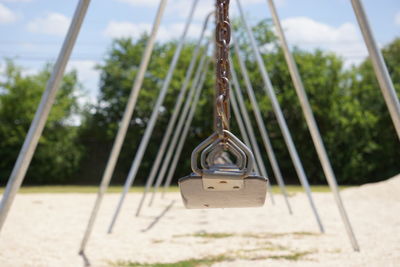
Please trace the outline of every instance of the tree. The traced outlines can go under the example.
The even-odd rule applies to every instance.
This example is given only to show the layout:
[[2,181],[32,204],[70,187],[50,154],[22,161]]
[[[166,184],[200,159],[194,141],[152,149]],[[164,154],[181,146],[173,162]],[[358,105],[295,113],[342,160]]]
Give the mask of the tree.
[[[398,141],[373,71],[368,59],[361,66],[348,69],[343,68],[343,60],[334,54],[317,50],[309,52],[295,48],[293,52],[297,64],[311,105],[339,183],[343,184],[356,184],[381,180],[392,176],[400,171],[397,161],[400,157],[400,151]],[[278,99],[305,169],[311,183],[325,183],[325,178],[321,168],[287,67],[283,53],[273,37],[267,33],[270,26],[268,20],[260,23],[253,29]],[[240,38],[241,46],[260,105],[279,163],[283,170],[286,181],[294,182],[297,177],[269,100],[263,88],[264,84],[253,56],[247,42]],[[398,81],[400,70],[399,49],[399,40],[396,40],[383,50],[392,79]],[[239,25],[239,36],[245,36],[241,30]],[[395,85],[399,91],[399,84],[395,82]],[[247,106],[251,109],[249,101]],[[258,142],[262,144],[261,137]],[[387,159],[383,163],[382,158]],[[253,122],[254,127],[258,126]]]
[[[347,125],[349,130],[345,133],[351,137],[352,145],[355,155],[347,158],[348,174],[350,177],[355,175],[361,178],[356,182],[369,181],[376,181],[386,177],[390,177],[400,172],[399,158],[400,160],[400,148],[399,141],[378,83],[370,60],[366,59],[360,66],[353,68],[349,74],[349,90],[345,97],[351,105],[341,105],[342,111],[348,114],[352,114],[353,120],[342,120],[342,125]],[[382,50],[383,55],[399,98],[400,94],[400,38],[397,38]]]
[[[396,161],[399,157],[398,143],[384,103],[371,68],[365,63],[358,67],[344,68],[342,59],[335,54],[318,50],[312,51],[305,51],[295,48],[293,53],[303,79],[306,91],[339,183],[344,184],[362,183],[384,179],[400,171]],[[114,41],[103,63],[97,67],[101,70],[100,95],[94,114],[88,113],[81,131],[81,140],[88,152],[82,164],[81,171],[94,182],[98,182],[102,174],[126,104],[141,58],[147,38],[145,34],[137,40],[121,39]],[[271,30],[271,23],[266,20],[259,23],[254,27],[255,35],[283,112],[309,179],[312,184],[327,183],[312,142],[283,54]],[[121,183],[125,180],[143,134],[177,44],[172,41],[166,43],[156,44],[121,154],[114,176],[113,182]],[[240,44],[270,137],[285,179],[288,183],[297,183],[298,180],[270,102],[263,88],[263,81],[240,23],[233,20]],[[149,173],[174,106],[179,89],[193,52],[193,44],[187,44],[184,48],[146,153],[136,179],[137,183],[144,183]],[[204,89],[174,179],[187,175],[190,171],[189,156],[194,147],[211,134],[213,127],[213,109],[214,75],[211,65]],[[399,77],[398,41],[384,50],[392,77]],[[258,139],[266,163],[269,163],[259,134]],[[232,131],[240,137],[239,131],[233,118]],[[253,128],[258,129],[254,118],[251,113]],[[247,108],[252,108],[245,92]],[[239,71],[238,64],[234,58],[233,65]],[[273,173],[271,167],[267,166],[271,175]],[[244,91],[244,82],[240,81]]]
[[[99,103],[94,108],[94,114],[88,113],[81,131],[81,139],[89,151],[82,164],[82,171],[91,177],[91,181],[99,182],[118,129],[118,123],[121,119],[135,78],[140,64],[145,45],[148,39],[148,35],[142,35],[142,37],[135,41],[129,38],[114,40],[104,62],[98,66],[101,72]],[[167,72],[176,48],[176,42],[173,41],[155,45],[149,66],[139,96],[115,172],[113,181],[121,183],[125,180],[130,167],[146,127]],[[136,179],[139,183],[143,183],[149,173],[169,119],[173,111],[174,105],[193,52],[194,45],[189,43],[184,46],[165,99],[163,107],[160,111],[156,126],[147,149]],[[212,88],[212,81],[206,81],[206,88]],[[199,104],[213,107],[208,100]],[[190,171],[189,166],[185,161],[185,170]],[[199,107],[198,109],[209,115],[209,110],[205,111]],[[103,168],[91,168],[99,165]],[[204,92],[211,91],[205,88]]]
[[[75,126],[71,126],[68,120],[77,110],[76,92],[79,88],[76,72],[69,72],[64,78],[40,140],[25,180],[29,183],[66,183],[71,182],[70,177],[74,174],[79,163],[82,151],[80,145],[76,143],[76,136],[77,130]],[[35,75],[22,75],[22,69],[9,60],[6,64],[4,73],[0,83],[0,175],[4,183],[10,174],[28,130],[50,75],[51,65],[46,65],[44,69]]]

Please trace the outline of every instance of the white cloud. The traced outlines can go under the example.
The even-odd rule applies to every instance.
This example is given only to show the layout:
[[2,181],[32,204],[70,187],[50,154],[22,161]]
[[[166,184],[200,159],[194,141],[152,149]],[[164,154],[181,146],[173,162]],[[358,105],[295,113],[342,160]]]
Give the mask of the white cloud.
[[[189,13],[193,2],[192,1],[182,0],[173,0],[173,4],[168,5],[166,10],[167,14],[172,14],[181,18],[187,18],[187,17]],[[197,5],[195,11],[193,18],[196,20],[204,20],[205,16],[212,11],[213,11],[215,5],[215,1],[213,0],[200,0]]]
[[398,26],[400,26],[400,11],[398,11],[395,16],[395,24]]
[[[97,97],[99,93],[99,87],[100,71],[95,69],[95,67],[98,62],[90,60],[71,60],[67,66],[67,71],[76,70],[78,75],[78,80],[83,86],[83,91],[76,91],[75,95],[77,99],[78,106],[82,108],[89,104],[95,104],[97,101]],[[75,114],[68,118],[67,123],[74,125],[80,125],[82,120],[81,116]]]
[[275,0],[275,5],[278,6],[282,6],[286,5],[287,1],[288,0]]
[[294,17],[285,19],[282,21],[282,25],[285,31],[288,41],[291,45],[295,45],[305,49],[311,49],[320,48],[326,50],[332,51],[342,56],[346,61],[346,65],[360,62],[368,55],[367,50],[362,40],[362,38],[357,27],[351,23],[345,23],[337,27],[335,27],[319,22],[307,17]]
[[4,5],[0,3],[0,24],[3,24],[15,22],[17,19],[17,15],[11,10]]
[[[172,15],[176,18],[186,18],[192,5],[193,1],[191,0],[169,0],[166,9],[166,15]],[[200,0],[197,5],[193,18],[197,21],[203,21],[206,15],[214,9],[215,4],[215,0]],[[116,1],[126,3],[134,7],[138,7],[157,8],[159,4],[159,0],[114,0]],[[243,0],[242,3],[243,7],[247,7],[257,5],[259,5],[263,7],[266,13],[268,11],[267,0]],[[235,1],[231,1],[231,5],[230,12],[231,17],[238,15],[238,11]],[[276,6],[280,7],[286,5],[286,0],[275,0]]]
[[149,32],[151,29],[151,24],[147,23],[136,23],[136,24],[128,22],[124,22],[110,21],[103,32],[104,35],[108,37],[114,38],[125,37],[129,37],[138,38],[142,32]]
[[33,20],[27,24],[27,28],[30,32],[37,33],[52,35],[61,36],[65,35],[67,31],[70,24],[71,19],[67,17],[62,14],[58,13],[50,13],[43,17],[37,18]]
[[[103,32],[106,37],[114,38],[127,37],[131,37],[135,39],[139,38],[142,33],[145,32],[149,33],[153,26],[149,23],[138,23],[124,22],[110,21]],[[177,38],[181,35],[184,27],[184,23],[171,23],[166,25],[161,25],[158,29],[157,40],[162,41],[167,41],[172,39]],[[192,24],[189,29],[188,36],[190,38],[194,38],[199,37],[202,26],[198,24]]]
[[[116,0],[116,1],[125,3],[129,4],[133,6],[144,7],[154,7],[158,6],[160,1],[158,0]],[[206,6],[211,10],[214,6],[215,0],[202,0],[197,4],[201,7]],[[244,0],[242,4],[246,4],[246,6],[250,5],[259,4],[267,4],[266,0]],[[188,0],[170,0],[168,4],[172,6],[178,4],[187,3],[188,6],[192,4],[192,1]],[[286,2],[286,0],[276,0],[274,1],[276,5],[284,5]],[[232,3],[234,1],[231,1],[231,5]]]
[[[269,0],[243,0],[245,1],[241,1],[241,3],[244,7],[244,4],[248,5],[255,4],[263,4],[267,5],[267,1]],[[286,0],[275,0],[274,3],[277,6],[284,6],[286,4]]]
[[154,7],[158,5],[159,4],[159,0],[118,0],[116,1],[123,2],[129,4],[133,6],[150,7]]
[[[0,82],[6,82],[6,78],[7,77],[3,76],[5,71],[5,65],[4,63],[0,61]],[[2,93],[2,89],[0,87],[0,94]]]
[[78,104],[82,106],[85,104],[91,103],[92,104],[96,102],[96,97],[98,94],[98,87],[100,76],[100,71],[95,69],[95,67],[98,62],[91,60],[71,60],[67,66],[67,71],[76,70],[78,75],[78,79],[82,84],[85,90],[85,94],[80,94],[78,100]]
[[32,2],[32,0],[2,0],[0,1],[5,2],[18,3],[21,2]]
[[[193,1],[191,0],[169,0],[166,9],[165,14],[172,15],[177,18],[186,18],[192,5]],[[194,20],[203,20],[207,14],[213,10],[215,5],[215,0],[200,0],[197,5],[194,16]],[[134,7],[147,7],[156,8],[159,4],[159,0],[117,0],[115,1],[127,3]],[[235,12],[236,8],[231,8],[232,12]],[[253,2],[256,1],[261,1],[259,0],[249,0]]]
[[21,72],[23,76],[28,76],[37,75],[42,69],[34,67],[24,67]]

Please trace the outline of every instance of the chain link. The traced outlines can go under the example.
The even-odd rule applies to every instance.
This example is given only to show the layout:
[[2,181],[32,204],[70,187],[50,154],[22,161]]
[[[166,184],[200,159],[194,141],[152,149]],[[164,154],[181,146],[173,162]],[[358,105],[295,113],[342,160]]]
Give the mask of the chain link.
[[217,114],[216,123],[216,129],[219,137],[225,140],[224,130],[229,130],[230,111],[229,106],[229,71],[230,67],[229,58],[229,45],[231,37],[231,30],[229,18],[229,0],[216,0],[216,29],[215,33],[216,45],[216,107]]

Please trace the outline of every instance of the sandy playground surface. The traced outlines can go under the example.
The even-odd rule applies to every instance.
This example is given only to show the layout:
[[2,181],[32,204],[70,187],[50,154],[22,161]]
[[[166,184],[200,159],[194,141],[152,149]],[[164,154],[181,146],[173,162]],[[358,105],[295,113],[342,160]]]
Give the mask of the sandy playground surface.
[[[141,194],[132,193],[128,196],[113,234],[107,235],[106,231],[119,196],[118,194],[108,194],[104,200],[93,234],[86,251],[87,260],[94,266],[126,266],[126,262],[147,264],[130,266],[150,266],[155,263],[169,263],[173,266],[185,260],[193,264],[180,266],[362,266],[377,266],[381,267],[400,266],[400,175],[394,178],[380,183],[366,185],[341,191],[342,196],[354,227],[361,249],[360,253],[353,252],[331,194],[325,193],[314,193],[315,202],[320,212],[326,230],[326,234],[320,234],[304,194],[298,193],[290,198],[294,212],[293,216],[288,214],[281,195],[275,195],[276,206],[267,203],[264,208],[250,209],[204,210],[184,210],[178,193],[168,193],[165,199],[157,198],[154,207],[150,209],[144,209],[141,217],[135,218],[135,212]],[[84,229],[95,198],[95,194],[19,194],[16,199],[15,204],[0,235],[0,267],[17,266],[85,266],[85,261],[77,254]]]

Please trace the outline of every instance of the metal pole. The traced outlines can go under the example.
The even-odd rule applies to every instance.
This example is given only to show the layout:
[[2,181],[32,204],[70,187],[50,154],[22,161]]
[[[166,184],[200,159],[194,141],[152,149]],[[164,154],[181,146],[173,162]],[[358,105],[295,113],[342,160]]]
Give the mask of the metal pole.
[[134,82],[124,113],[122,120],[109,157],[101,182],[97,196],[83,238],[81,242],[80,253],[83,253],[91,234],[103,197],[108,187],[114,171],[118,157],[120,153],[127,131],[137,100],[143,81],[151,56],[159,27],[167,2],[167,0],[161,0],[158,9],[153,25],[151,33],[147,42],[146,46],[137,75]]
[[[167,152],[164,159],[163,164],[159,172],[149,205],[150,207],[154,201],[155,193],[159,187],[164,177],[169,163],[174,152],[174,149],[178,141],[179,135],[183,127],[184,121],[184,115],[180,119],[176,127],[176,129]],[[186,114],[188,113],[190,107],[190,103],[194,93],[195,89],[198,85],[201,78],[201,72],[207,72],[207,69],[209,60],[207,57],[207,53],[210,42],[208,42],[205,50],[198,67],[189,95],[185,104],[182,110],[182,114]]]
[[185,39],[195,11],[198,0],[194,0],[181,37],[175,52],[168,72],[162,88],[161,89],[149,121],[134,160],[125,183],[123,192],[122,192],[120,200],[116,209],[107,233],[111,233],[114,225],[121,209],[125,198],[128,192],[134,181],[142,159],[150,138],[156,122],[159,113],[159,109],[161,108],[175,69],[180,55],[182,50]]
[[234,47],[239,64],[240,69],[244,79],[246,90],[251,102],[256,120],[264,145],[266,151],[274,173],[276,179],[284,198],[287,207],[290,215],[292,212],[291,206],[288,199],[288,195],[286,190],[284,181],[277,161],[272,146],[271,142],[268,136],[267,130],[262,117],[254,92],[249,76],[245,62],[240,54],[239,47],[237,42],[234,38]]
[[388,71],[382,55],[376,43],[365,12],[362,4],[360,0],[351,0],[354,11],[364,38],[365,43],[368,49],[369,55],[371,59],[375,73],[379,83],[380,87],[393,122],[399,139],[400,139],[400,104],[398,98]]
[[[244,125],[243,120],[241,117],[239,109],[234,93],[231,93],[230,96],[230,100],[232,109],[236,120],[238,124],[239,130],[246,146],[250,148],[253,152],[253,149],[250,141],[248,136],[247,130]],[[259,168],[259,164],[257,161],[257,159],[255,159],[254,169],[255,173],[260,174]]]
[[[250,148],[253,151],[252,145],[250,141],[248,132],[244,125],[235,96],[233,91],[230,89],[232,93],[230,93],[230,100],[233,113],[238,124],[239,130],[246,146]],[[256,173],[261,175],[260,172],[259,164],[255,158],[254,170],[255,172]]]
[[168,124],[167,129],[163,137],[161,145],[158,151],[157,156],[154,162],[149,176],[146,182],[146,186],[136,212],[136,216],[139,216],[144,202],[147,194],[154,181],[156,175],[162,160],[169,141],[177,119],[188,87],[192,76],[193,72],[200,50],[201,44],[203,40],[205,31],[207,27],[209,19],[214,12],[207,15],[203,25],[203,28],[196,46],[186,73],[184,82],[183,83],[175,105],[173,113],[170,119]]
[[[268,174],[266,170],[256,138],[253,128],[251,124],[251,120],[247,111],[246,108],[238,79],[236,72],[234,69],[233,64],[230,64],[230,68],[232,80],[232,88],[234,88],[231,93],[232,98],[237,98],[240,110],[249,135],[255,157],[259,165],[262,177],[263,176],[268,178]],[[267,187],[272,204],[275,204],[270,184],[269,181]],[[230,62],[233,62],[231,58],[230,57]]]
[[[250,148],[253,152],[253,150],[249,137],[247,130],[244,125],[243,120],[241,117],[239,109],[234,93],[231,93],[230,96],[231,104],[234,115],[236,120],[238,124],[239,130],[246,146]],[[259,164],[257,161],[257,159],[255,159],[254,170],[256,173],[260,174],[259,168]],[[232,89],[231,92],[233,92]]]
[[[249,138],[247,131],[245,127],[239,111],[238,105],[234,93],[233,95],[233,91],[230,95],[231,105],[233,112],[239,128],[240,132],[245,144],[250,148],[252,147]],[[258,170],[255,171],[259,172]]]
[[[245,144],[253,151],[253,149],[250,141],[248,135],[249,137],[247,130],[244,125],[243,120],[241,117],[239,109],[234,93],[233,93],[231,94],[230,95],[230,100],[232,108],[236,121],[237,121],[240,132]],[[260,174],[260,169],[259,164],[257,161],[257,159],[255,159],[254,170],[256,173]]]
[[247,22],[239,0],[237,0],[238,8],[248,36],[250,40],[252,49],[258,65],[261,72],[262,77],[265,84],[265,90],[271,101],[273,109],[280,127],[291,157],[297,173],[299,177],[301,183],[305,191],[311,207],[318,225],[321,232],[325,232],[319,215],[313,200],[310,187],[305,173],[301,162],[299,156],[295,147],[280,106],[275,94],[272,84],[270,80],[262,58],[250,27]]
[[282,28],[278,14],[275,6],[273,0],[268,0],[269,5],[278,36],[285,56],[298,98],[299,98],[302,109],[315,147],[329,185],[332,191],[344,225],[354,250],[359,252],[359,246],[346,211],[339,192],[337,181],[330,162],[322,139],[315,119],[305,91],[303,83],[293,56],[291,53]]
[[[171,163],[171,164],[163,190],[163,194],[164,196],[166,190],[169,186],[172,180],[173,175],[176,169],[177,164],[179,159],[186,139],[190,128],[191,123],[193,119],[198,102],[201,90],[203,89],[204,82],[207,74],[206,67],[202,74],[202,76],[198,84],[196,95],[193,101],[188,115],[185,121],[185,125],[180,136],[178,146],[177,144],[173,159]],[[185,119],[185,116],[180,117],[184,119]]]
[[0,232],[16,195],[25,177],[26,173],[31,161],[48,117],[50,111],[61,83],[66,66],[77,38],[91,0],[80,0],[77,6],[67,34],[50,78],[47,84],[45,91],[42,96],[40,103],[30,127],[11,174],[8,181],[0,206]]

